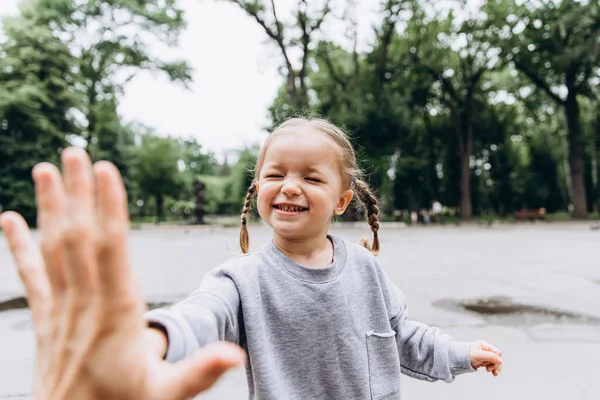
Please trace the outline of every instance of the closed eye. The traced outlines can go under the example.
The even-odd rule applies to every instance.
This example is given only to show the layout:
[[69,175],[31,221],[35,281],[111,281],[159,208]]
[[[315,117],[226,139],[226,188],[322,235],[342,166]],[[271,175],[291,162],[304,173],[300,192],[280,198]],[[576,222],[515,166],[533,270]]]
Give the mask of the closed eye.
[[265,177],[267,178],[276,179],[280,179],[284,177],[281,175],[274,174],[270,174]]
[[322,183],[322,180],[318,179],[319,178],[308,177],[304,179],[310,182],[318,183]]

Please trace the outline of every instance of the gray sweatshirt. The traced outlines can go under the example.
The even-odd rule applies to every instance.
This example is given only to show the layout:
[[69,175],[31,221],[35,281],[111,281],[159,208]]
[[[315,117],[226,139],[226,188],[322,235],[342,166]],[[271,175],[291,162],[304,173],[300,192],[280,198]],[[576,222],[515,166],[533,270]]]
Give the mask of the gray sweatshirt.
[[452,382],[456,375],[474,371],[469,358],[470,343],[454,341],[438,329],[407,319],[407,308],[403,293],[390,280],[371,253],[361,246],[330,235],[334,248],[334,262],[327,268],[307,268],[295,263],[269,242],[253,252],[230,260],[207,274],[196,291],[187,298],[168,309],[155,309],[146,314],[146,319],[163,324],[168,334],[167,361],[175,362],[185,358],[207,343],[224,340],[239,344],[248,352],[246,368],[250,399],[280,400],[285,399],[400,399],[400,373],[423,380]]

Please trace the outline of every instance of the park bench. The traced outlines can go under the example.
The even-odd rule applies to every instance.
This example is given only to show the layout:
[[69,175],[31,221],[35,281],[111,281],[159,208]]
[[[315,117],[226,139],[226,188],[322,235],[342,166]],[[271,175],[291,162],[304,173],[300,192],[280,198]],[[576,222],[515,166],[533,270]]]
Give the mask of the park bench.
[[519,210],[514,212],[514,216],[515,220],[519,221],[528,220],[526,221],[545,220],[546,218],[546,211],[544,207],[539,209],[533,209]]

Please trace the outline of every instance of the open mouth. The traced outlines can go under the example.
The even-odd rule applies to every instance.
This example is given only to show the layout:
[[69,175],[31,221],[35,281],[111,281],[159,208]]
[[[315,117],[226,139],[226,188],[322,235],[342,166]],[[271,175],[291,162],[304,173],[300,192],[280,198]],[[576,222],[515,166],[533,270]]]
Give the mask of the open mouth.
[[308,210],[308,208],[296,205],[282,204],[276,204],[272,207],[280,211],[287,213],[296,213],[306,211]]

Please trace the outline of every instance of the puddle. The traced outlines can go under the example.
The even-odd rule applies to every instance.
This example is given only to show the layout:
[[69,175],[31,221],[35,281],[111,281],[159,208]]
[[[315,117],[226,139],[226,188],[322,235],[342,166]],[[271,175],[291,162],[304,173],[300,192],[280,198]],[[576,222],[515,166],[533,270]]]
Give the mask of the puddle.
[[172,305],[174,303],[168,302],[149,302],[145,304],[147,304],[148,310],[165,307]]
[[0,302],[0,312],[19,309],[23,309],[28,308],[28,304],[26,298],[24,297],[16,297],[18,298],[13,298],[3,301]]
[[[27,299],[22,296],[21,297],[11,298],[7,300],[0,301],[0,312],[23,309],[27,309],[28,307]],[[168,306],[172,304],[171,302],[146,302],[149,311],[156,308],[164,307]]]
[[600,325],[600,318],[592,316],[581,314],[555,309],[513,302],[509,297],[499,296],[495,297],[467,300],[445,299],[434,302],[434,306],[451,311],[456,311],[473,313],[491,322],[510,325],[536,325],[548,323],[579,324],[585,324]]
[[[7,311],[28,309],[28,304],[26,298],[21,296],[22,297],[11,298],[7,300],[0,301],[0,313]],[[33,324],[30,318],[26,318],[28,319],[21,320],[11,325],[11,329],[18,331],[28,331],[33,330]],[[146,302],[148,310],[169,306],[174,303],[170,302],[156,302]]]
[[[474,314],[496,324],[519,325],[536,325],[550,323],[600,325],[600,318],[592,316],[555,309],[513,302],[510,297],[499,296],[486,298],[465,300],[451,299],[444,299],[436,301],[432,304],[439,308],[455,312],[466,312]],[[28,309],[26,297],[17,297],[0,302],[0,312],[23,309]],[[146,303],[149,310],[169,306],[172,302],[151,301]],[[21,329],[26,327],[21,325]]]

